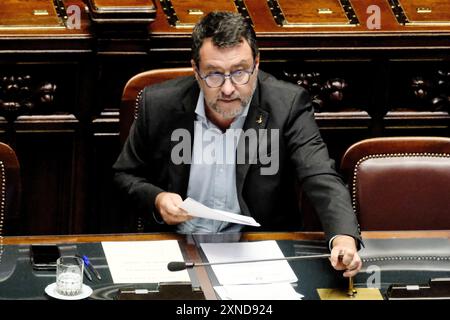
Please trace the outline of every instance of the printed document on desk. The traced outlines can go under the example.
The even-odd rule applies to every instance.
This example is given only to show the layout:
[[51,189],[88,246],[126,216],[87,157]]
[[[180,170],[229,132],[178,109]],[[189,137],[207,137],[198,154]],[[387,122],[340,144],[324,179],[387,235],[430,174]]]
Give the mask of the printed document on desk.
[[172,282],[190,282],[190,277],[186,270],[175,272],[170,272],[167,268],[167,264],[171,261],[184,261],[178,242],[175,240],[164,240],[162,241],[134,241],[102,242],[103,248],[111,274],[114,283],[149,283]]
[[260,224],[255,221],[252,217],[247,216],[224,211],[210,208],[193,199],[188,197],[183,202],[180,206],[183,209],[188,212],[191,216],[210,219],[230,222],[238,224],[241,224],[260,227]]
[[236,285],[214,286],[216,292],[222,300],[301,300],[304,296],[298,293],[297,293],[291,284],[286,282],[280,283],[261,284],[251,285]]
[[[298,280],[294,272],[287,261],[283,260],[277,261],[239,263],[233,264],[213,265],[211,266],[218,280],[221,285],[248,284],[277,283],[275,282],[297,282]],[[201,243],[201,247],[207,258],[209,263],[220,262],[227,262],[249,260],[283,258],[284,256],[276,241],[270,240],[268,241],[245,242],[231,243]]]

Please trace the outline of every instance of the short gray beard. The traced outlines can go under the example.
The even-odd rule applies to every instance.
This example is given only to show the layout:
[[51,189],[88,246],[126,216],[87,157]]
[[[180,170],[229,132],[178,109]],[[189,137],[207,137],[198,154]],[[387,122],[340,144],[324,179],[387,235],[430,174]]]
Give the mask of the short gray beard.
[[217,101],[217,99],[215,103],[211,103],[207,102],[208,106],[217,113],[221,115],[224,119],[232,119],[238,116],[243,112],[244,108],[248,105],[252,98],[256,88],[257,82],[256,80],[253,85],[252,91],[248,98],[246,99],[241,100],[241,104],[240,107],[235,110],[229,111],[227,112],[222,110],[218,105]]
[[219,114],[225,119],[232,119],[238,116],[242,113],[246,103],[243,102],[245,101],[241,101],[241,106],[238,108],[234,110],[230,111],[224,111],[218,106],[217,102],[209,106],[215,111],[215,112]]

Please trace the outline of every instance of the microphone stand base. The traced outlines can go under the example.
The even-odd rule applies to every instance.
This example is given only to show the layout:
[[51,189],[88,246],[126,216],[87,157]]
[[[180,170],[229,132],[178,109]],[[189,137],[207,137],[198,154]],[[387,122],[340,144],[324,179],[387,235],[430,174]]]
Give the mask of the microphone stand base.
[[318,288],[317,291],[321,300],[383,300],[380,290],[376,288],[357,288],[353,289],[357,292],[352,292],[353,294],[349,294],[348,289],[340,288]]

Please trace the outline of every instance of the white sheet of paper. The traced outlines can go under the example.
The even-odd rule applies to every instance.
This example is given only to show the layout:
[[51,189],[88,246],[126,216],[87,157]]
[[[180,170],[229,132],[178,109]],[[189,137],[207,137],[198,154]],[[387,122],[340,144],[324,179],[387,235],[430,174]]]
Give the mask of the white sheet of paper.
[[[221,285],[246,284],[256,284],[282,282],[297,282],[298,280],[294,272],[287,261],[257,262],[217,265],[211,266],[218,280]],[[229,243],[202,243],[201,246],[209,262],[224,262],[259,259],[282,258],[284,256],[276,241],[269,240],[267,241]]]
[[183,209],[188,212],[191,216],[210,219],[224,221],[253,226],[261,226],[251,217],[237,214],[220,210],[212,209],[191,198],[187,197],[180,206]]
[[103,248],[111,274],[114,283],[149,283],[172,282],[190,282],[189,274],[186,270],[174,272],[167,270],[167,264],[172,261],[184,261],[178,242],[175,240],[165,240],[161,241],[117,241],[102,242]]
[[290,283],[283,282],[283,283],[260,284],[254,285],[236,285],[214,286],[214,289],[222,300],[301,300],[304,295],[298,294]]

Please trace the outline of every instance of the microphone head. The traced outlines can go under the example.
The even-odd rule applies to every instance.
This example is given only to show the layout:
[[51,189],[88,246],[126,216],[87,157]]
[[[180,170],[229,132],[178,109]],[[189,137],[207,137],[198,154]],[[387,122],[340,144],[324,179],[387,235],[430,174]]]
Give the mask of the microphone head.
[[168,263],[167,267],[169,271],[180,271],[186,269],[187,267],[185,262],[179,262],[173,261]]

